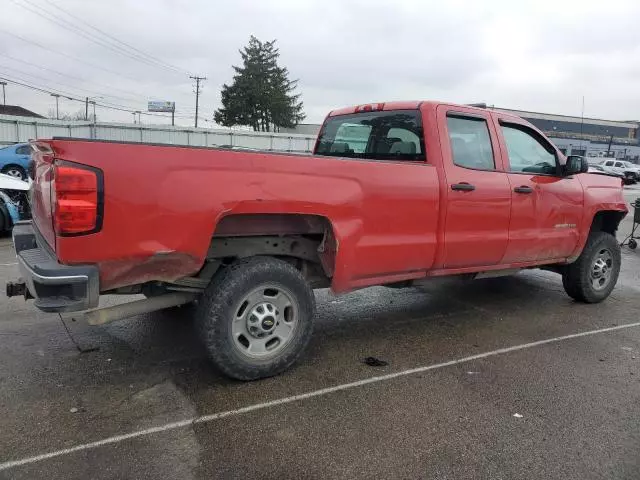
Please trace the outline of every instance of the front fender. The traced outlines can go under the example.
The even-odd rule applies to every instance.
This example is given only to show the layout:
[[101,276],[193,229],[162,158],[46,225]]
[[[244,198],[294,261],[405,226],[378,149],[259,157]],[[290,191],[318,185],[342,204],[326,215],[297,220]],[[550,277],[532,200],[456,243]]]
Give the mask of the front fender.
[[610,178],[600,175],[580,175],[579,177],[584,189],[584,201],[583,214],[580,235],[578,245],[568,261],[573,261],[579,256],[583,249],[594,224],[594,220],[599,213],[606,212],[614,212],[620,214],[620,221],[628,213],[629,209],[623,195],[622,186],[619,179],[615,178]]

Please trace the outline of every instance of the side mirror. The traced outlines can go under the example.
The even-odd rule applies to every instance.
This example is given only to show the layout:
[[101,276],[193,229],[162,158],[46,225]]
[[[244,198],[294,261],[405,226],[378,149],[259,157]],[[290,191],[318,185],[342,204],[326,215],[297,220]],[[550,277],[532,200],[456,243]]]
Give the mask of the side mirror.
[[567,157],[567,161],[564,167],[564,173],[566,176],[575,174],[586,173],[588,172],[589,166],[587,159],[585,157],[576,155],[571,155]]

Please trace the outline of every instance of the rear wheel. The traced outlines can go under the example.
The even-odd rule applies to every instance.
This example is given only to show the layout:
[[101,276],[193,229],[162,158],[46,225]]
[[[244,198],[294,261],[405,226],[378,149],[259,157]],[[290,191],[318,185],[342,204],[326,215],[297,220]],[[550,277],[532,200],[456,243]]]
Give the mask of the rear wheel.
[[587,303],[599,303],[608,297],[615,286],[619,275],[621,260],[620,246],[613,235],[605,232],[591,232],[583,251],[577,260],[572,264],[567,266],[563,274],[563,285],[567,294],[576,300]]
[[310,340],[313,328],[315,300],[312,290],[300,272],[287,262],[269,257],[255,257],[246,260],[242,260],[218,272],[206,290],[198,307],[197,319],[205,345],[215,366],[227,376],[241,380],[253,380],[276,375],[283,372],[299,359]]
[[21,166],[15,165],[8,165],[2,169],[2,173],[23,180],[27,181],[27,174],[25,170]]

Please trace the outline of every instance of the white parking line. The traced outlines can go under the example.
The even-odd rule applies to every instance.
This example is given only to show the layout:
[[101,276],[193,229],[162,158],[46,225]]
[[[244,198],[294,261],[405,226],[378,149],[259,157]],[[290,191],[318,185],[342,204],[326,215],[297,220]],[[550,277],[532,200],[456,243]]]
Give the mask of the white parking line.
[[210,422],[227,417],[240,415],[255,411],[308,399],[367,385],[386,381],[406,376],[460,364],[499,355],[572,339],[636,327],[640,327],[640,322],[587,331],[504,348],[445,362],[415,368],[338,385],[262,403],[255,404],[240,408],[187,419],[129,433],[110,437],[96,441],[17,460],[9,461],[0,464],[0,471],[34,463],[53,458],[121,442],[127,440],[163,432]]
[[17,261],[12,263],[0,263],[0,266],[11,266],[18,265]]

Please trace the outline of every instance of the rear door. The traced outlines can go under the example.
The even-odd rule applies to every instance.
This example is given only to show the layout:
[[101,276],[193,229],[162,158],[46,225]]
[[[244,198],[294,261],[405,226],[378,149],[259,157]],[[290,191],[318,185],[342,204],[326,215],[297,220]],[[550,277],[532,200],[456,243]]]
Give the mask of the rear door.
[[625,166],[623,162],[619,161],[616,161],[614,164],[614,171],[617,173],[624,174],[625,170]]
[[614,166],[615,161],[608,160],[610,161],[605,161],[602,165],[605,170],[611,172],[615,172],[616,170]]
[[489,113],[470,108],[442,105],[437,108],[437,113],[447,193],[444,243],[445,241],[444,268],[456,268],[499,264],[507,248],[511,197],[509,182],[503,168],[497,136]]
[[583,212],[583,187],[576,176],[564,177],[560,175],[560,159],[556,148],[539,132],[527,123],[511,117],[505,117],[498,114],[496,128],[500,129],[501,148],[506,162],[512,197],[508,248],[503,262],[511,263],[547,260],[567,257],[574,251],[579,240],[579,226]]

